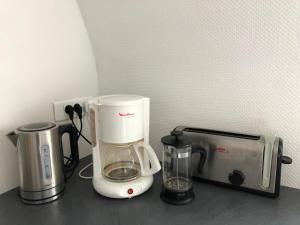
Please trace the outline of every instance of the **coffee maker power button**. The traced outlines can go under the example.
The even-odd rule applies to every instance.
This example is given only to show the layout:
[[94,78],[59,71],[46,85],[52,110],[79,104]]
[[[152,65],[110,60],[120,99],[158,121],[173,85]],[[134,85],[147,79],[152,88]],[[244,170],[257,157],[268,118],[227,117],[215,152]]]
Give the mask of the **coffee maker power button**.
[[133,189],[131,188],[130,187],[127,191],[127,192],[129,195],[133,194]]

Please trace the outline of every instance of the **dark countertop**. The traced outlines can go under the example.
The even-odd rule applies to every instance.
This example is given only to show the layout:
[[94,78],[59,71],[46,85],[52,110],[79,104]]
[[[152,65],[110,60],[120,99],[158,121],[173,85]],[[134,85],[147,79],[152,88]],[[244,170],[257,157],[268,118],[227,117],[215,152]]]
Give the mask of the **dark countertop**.
[[[272,199],[247,193],[202,183],[194,182],[194,189],[196,196],[195,200],[190,204],[182,206],[175,206],[164,203],[160,200],[161,182],[160,174],[155,176],[154,184],[150,190],[142,195],[131,199],[121,200],[109,199],[101,196],[94,191],[90,180],[84,180],[80,179],[76,172],[67,185],[65,194],[58,200],[48,204],[37,206],[33,206],[22,204],[17,196],[17,188],[0,196],[0,224],[15,225],[85,225],[151,225],[155,224],[172,225],[193,225],[191,224],[215,225],[300,225],[300,190],[290,188],[282,187],[281,192],[281,196],[277,199]],[[91,161],[90,157],[81,160],[79,168],[81,168]]]

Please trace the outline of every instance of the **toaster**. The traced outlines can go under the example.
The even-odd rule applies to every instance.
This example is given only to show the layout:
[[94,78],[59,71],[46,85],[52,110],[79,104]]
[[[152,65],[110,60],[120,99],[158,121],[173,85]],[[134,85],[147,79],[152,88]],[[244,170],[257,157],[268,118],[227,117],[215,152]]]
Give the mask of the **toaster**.
[[279,137],[269,137],[261,135],[253,135],[197,128],[180,126],[173,129],[182,131],[184,135],[188,135],[194,145],[205,150],[206,154],[193,154],[192,159],[192,172],[194,180],[205,181],[211,183],[246,191],[255,193],[275,198],[279,196],[280,191],[281,171],[282,164],[292,164],[292,159],[287,156],[283,156],[283,140]]

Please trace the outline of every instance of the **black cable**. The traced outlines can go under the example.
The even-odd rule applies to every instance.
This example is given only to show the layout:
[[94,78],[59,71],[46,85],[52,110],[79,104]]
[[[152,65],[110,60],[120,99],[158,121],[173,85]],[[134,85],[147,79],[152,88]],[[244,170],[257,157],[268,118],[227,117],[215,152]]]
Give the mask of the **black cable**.
[[[78,136],[81,136],[85,141],[91,145],[93,144],[80,132],[82,131],[79,131],[76,125],[77,124],[75,124],[73,119],[71,119],[71,121],[73,125],[78,133]],[[82,120],[80,120],[81,122],[82,124]]]
[[80,131],[79,135],[81,136],[82,135],[83,123],[81,117],[80,120]]
[[73,125],[76,129],[78,133],[78,139],[80,136],[91,145],[93,144],[82,134],[83,125],[82,118],[83,107],[82,109],[82,106],[80,104],[76,103],[72,108],[74,113],[75,111],[76,113],[77,114],[80,121],[80,127],[79,131],[73,120],[74,119],[70,117],[71,120]]
[[[66,161],[64,164],[66,168],[70,167],[72,163],[72,157],[70,154],[70,157],[63,156],[65,157],[63,158],[67,160]],[[70,179],[74,173],[75,169],[76,168],[72,169],[71,171],[66,172],[65,179],[66,177],[66,181]]]
[[71,162],[71,156],[69,157],[64,156],[64,159],[68,159],[67,160],[64,164],[67,166],[69,166]]
[[[80,104],[76,103],[74,106],[68,105],[65,107],[65,111],[67,115],[68,114],[71,121],[78,134],[78,138],[79,140],[80,136],[88,143],[91,145],[93,144],[82,134],[83,125],[82,118],[82,106],[81,108]],[[75,111],[80,120],[80,128],[79,130],[74,122],[74,113]]]
[[[68,114],[71,121],[78,134],[77,140],[79,140],[80,136],[87,142],[91,145],[93,144],[82,134],[83,125],[82,118],[82,106],[81,108],[80,104],[75,104],[74,107],[70,105],[68,105],[65,107],[65,111],[67,115]],[[70,157],[63,156],[65,157],[63,158],[67,160],[66,161],[64,164],[66,168],[70,168],[71,165],[73,161],[72,156],[71,154]],[[80,127],[79,131],[74,121],[74,113],[75,111],[80,120]],[[66,180],[70,179],[71,177],[74,173],[75,168],[66,173]]]
[[72,106],[71,105],[67,105],[65,108],[65,113],[69,115],[70,120],[73,120],[74,116],[74,110]]
[[[80,130],[79,132],[73,120],[74,118],[74,111],[76,112],[80,119],[80,121],[82,117],[82,108],[79,104],[75,104],[75,110],[71,105],[67,105],[65,108],[65,111],[67,115],[68,113],[70,120],[71,120],[74,127],[78,133],[77,141],[81,135],[86,141],[90,142],[81,134],[83,126],[81,120],[80,122]],[[66,160],[64,163],[64,165],[67,170],[65,175],[66,181],[70,179],[74,173],[75,169],[75,166],[74,168],[70,170],[71,166],[72,166],[73,160],[72,154],[71,153],[69,157],[64,156],[64,160],[65,158]]]
[[66,179],[69,180],[72,176],[74,173],[75,169],[74,169],[69,172],[68,173],[70,174],[66,175]]

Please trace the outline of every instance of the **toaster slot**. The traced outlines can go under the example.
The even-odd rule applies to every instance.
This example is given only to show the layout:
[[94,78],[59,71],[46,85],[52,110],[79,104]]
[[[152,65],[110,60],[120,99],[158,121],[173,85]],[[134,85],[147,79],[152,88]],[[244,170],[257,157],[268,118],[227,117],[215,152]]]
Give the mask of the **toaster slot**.
[[245,139],[255,140],[259,140],[261,137],[262,136],[252,135],[238,133],[234,133],[230,132],[220,131],[205,129],[193,128],[187,127],[183,129],[184,132],[188,132],[199,133],[215,135],[231,137]]

